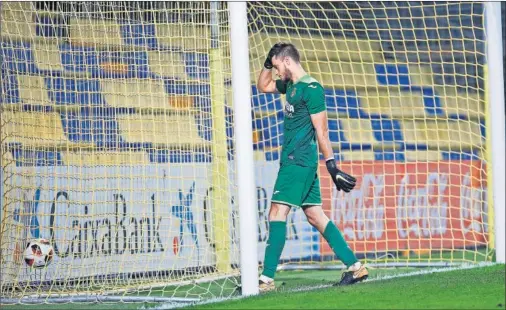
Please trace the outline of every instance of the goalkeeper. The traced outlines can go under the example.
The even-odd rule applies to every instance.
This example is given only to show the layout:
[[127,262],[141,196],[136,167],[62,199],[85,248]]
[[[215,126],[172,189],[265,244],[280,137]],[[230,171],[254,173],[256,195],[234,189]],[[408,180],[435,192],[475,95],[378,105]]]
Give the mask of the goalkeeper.
[[[316,141],[326,160],[327,169],[338,191],[350,192],[356,184],[356,179],[337,168],[328,134],[327,114],[323,87],[318,81],[306,74],[300,63],[300,57],[295,45],[288,43],[277,43],[270,50],[257,83],[258,91],[266,93],[279,93],[286,94],[286,102],[284,114],[284,138],[278,175],[274,187],[269,215],[269,235],[265,254],[264,267],[260,280],[259,287],[262,292],[274,289],[274,277],[280,256],[285,245],[287,216],[292,207],[301,207],[310,223],[322,234],[337,256],[347,267],[339,283],[341,285],[349,285],[367,279],[368,270],[359,262],[336,226],[323,212],[318,171],[318,150]],[[274,68],[279,80],[273,80],[271,71]]]

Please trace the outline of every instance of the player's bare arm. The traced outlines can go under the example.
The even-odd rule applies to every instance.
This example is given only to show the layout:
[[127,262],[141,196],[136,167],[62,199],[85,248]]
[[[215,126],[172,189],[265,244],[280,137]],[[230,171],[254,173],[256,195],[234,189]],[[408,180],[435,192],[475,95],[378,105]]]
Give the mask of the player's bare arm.
[[268,93],[278,93],[275,80],[272,77],[272,69],[278,70],[273,64],[272,60],[274,51],[277,46],[279,46],[279,43],[273,46],[269,52],[264,63],[264,67],[261,72],[257,84],[257,88],[259,92]]
[[336,160],[334,159],[333,150],[329,139],[328,130],[327,112],[323,111],[318,113],[311,115],[311,119],[316,132],[317,137],[318,145],[325,159],[326,163],[327,169],[333,180],[335,184],[338,191],[342,190],[345,192],[349,192],[355,187],[356,183],[356,178],[344,172],[337,168]]
[[333,152],[331,144],[329,137],[328,123],[327,112],[323,111],[318,113],[311,115],[311,120],[316,132],[317,140],[319,148],[323,155],[325,159],[333,158]]
[[263,68],[259,76],[257,84],[257,88],[259,92],[266,93],[277,93],[276,85],[275,81],[272,77],[272,73],[271,69],[269,69]]

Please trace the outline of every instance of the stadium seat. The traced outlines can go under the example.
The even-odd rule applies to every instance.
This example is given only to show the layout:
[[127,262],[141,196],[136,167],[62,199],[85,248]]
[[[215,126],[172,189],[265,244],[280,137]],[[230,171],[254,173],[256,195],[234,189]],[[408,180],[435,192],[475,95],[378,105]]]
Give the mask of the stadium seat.
[[375,160],[375,156],[374,152],[370,151],[349,151],[341,150],[343,151],[339,151],[339,156],[340,154],[341,161],[354,161],[371,160]]
[[366,91],[362,90],[358,91],[358,95],[361,106],[365,112],[371,115],[385,115],[389,117],[402,118],[422,118],[426,116],[425,106],[422,93],[406,91],[402,91],[398,88],[391,88],[387,90],[376,90],[372,89]]
[[[325,94],[327,109],[328,112],[332,112],[340,114],[344,114],[348,117],[353,118],[365,117],[367,114],[361,107],[359,103],[359,99],[356,92],[348,90],[347,91],[340,89],[332,90],[334,89],[326,89]],[[333,117],[330,114],[329,117]]]
[[270,49],[276,42],[283,41],[293,43],[299,50],[302,61],[314,60],[339,62],[341,61],[374,62],[383,60],[380,43],[375,41],[326,36],[314,36],[310,37],[305,35],[286,35],[259,33],[255,33],[250,36],[249,45],[251,49],[251,54],[265,58],[265,56]]
[[68,26],[69,28],[69,37],[72,44],[95,47],[100,46],[119,46],[124,44],[123,40],[121,36],[120,26],[117,22],[101,19],[70,18]]
[[121,31],[125,44],[145,47],[155,49],[158,47],[158,43],[156,39],[156,33],[155,24],[151,23],[131,20],[125,20],[121,25]]
[[370,120],[366,119],[341,119],[343,133],[346,141],[352,144],[369,145],[377,145],[378,143],[373,134],[373,129]]
[[442,153],[441,151],[433,150],[417,151],[407,150],[404,152],[405,160],[408,161],[416,161],[420,162],[433,161],[438,161],[442,160]]
[[405,142],[409,145],[421,145],[444,150],[451,149],[468,149],[474,146],[481,146],[483,143],[481,132],[480,124],[476,122],[463,120],[459,121],[451,120],[429,120],[419,121],[411,120],[409,121],[402,121],[403,133],[405,138]]
[[[202,82],[210,82],[210,71],[214,68],[210,68],[211,64],[210,54],[206,52],[184,52],[184,64],[186,72],[188,78],[194,80],[198,80]],[[220,61],[220,65],[224,64]]]
[[151,163],[193,163],[191,162],[200,163],[207,163],[212,162],[212,154],[210,151],[175,149],[168,149],[148,148],[147,151],[148,156]]
[[1,24],[0,31],[1,37],[8,37],[14,39],[25,39],[29,40],[36,36],[36,28],[32,13],[33,11],[31,2],[25,2],[22,1],[18,2],[2,2],[1,17]]
[[476,92],[471,91],[463,92],[459,92],[456,87],[435,87],[435,89],[441,99],[441,103],[447,116],[455,115],[466,116],[472,118],[485,118],[485,96]]
[[209,50],[211,42],[210,38],[209,27],[206,27],[198,25],[193,26],[189,24],[185,25],[168,23],[160,23],[155,25],[156,31],[156,38],[160,46],[164,47],[175,48],[186,51],[205,50]]
[[40,73],[35,63],[34,56],[31,47],[29,43],[25,42],[10,41],[6,40],[1,42],[1,51],[3,59],[3,63],[4,69],[8,69],[17,74],[28,74],[35,75]]
[[260,148],[264,147],[268,148],[271,147],[275,148],[283,144],[283,118],[279,115],[273,115],[259,119],[254,120],[254,130],[256,129],[261,130]]
[[374,65],[370,63],[342,62],[309,62],[308,66],[310,74],[315,78],[320,81],[325,88],[335,87],[336,88],[344,88],[348,90],[362,89],[363,88],[377,87],[378,83],[376,79],[376,74],[374,70]]
[[201,138],[198,133],[194,117],[190,115],[152,115],[126,114],[117,116],[121,137],[127,142],[151,143],[155,145],[175,147],[184,145],[197,146],[209,145],[209,143]]
[[[405,143],[410,146],[419,146],[417,145],[427,146],[430,142],[427,133],[426,126],[425,122],[421,121],[419,122],[413,119],[414,120],[403,120],[402,122],[403,134]],[[437,139],[435,142],[437,143]]]
[[134,108],[157,109],[175,109],[190,110],[193,105],[193,101],[192,97],[184,95],[169,95],[166,91],[163,81],[147,79],[143,80],[117,79],[103,79],[100,81],[103,94],[108,105],[117,108]]
[[[328,59],[332,61],[351,61],[367,63],[379,62],[383,61],[383,55],[379,41],[367,40],[361,40],[342,38],[331,38],[324,37],[322,39],[329,58]],[[321,53],[317,53],[319,60],[322,55]]]
[[183,54],[179,52],[161,51],[148,51],[148,56],[149,68],[151,72],[156,74],[162,77],[170,77],[185,80],[189,79],[186,74],[185,64]]
[[106,152],[102,151],[76,150],[74,151],[67,151],[62,153],[63,164],[70,166],[101,166],[99,165],[108,166],[130,166],[145,165],[150,163],[148,153],[143,151],[130,151],[126,150],[122,151],[108,151]]
[[9,148],[9,153],[13,152],[12,153],[15,161],[15,165],[19,167],[24,166],[57,166],[62,165],[61,155],[59,151],[54,151],[55,145],[49,145],[41,146],[41,149],[36,149],[31,145],[24,147],[19,146],[21,145],[11,145]]
[[278,146],[276,147],[269,147],[265,148],[264,153],[265,151],[265,160],[268,161],[275,161],[280,160],[282,148]]
[[345,137],[342,129],[342,125],[340,121],[336,119],[330,118],[328,119],[329,137],[330,141],[334,143],[339,143],[345,141]]
[[17,78],[19,90],[19,95],[21,102],[25,104],[42,105],[51,105],[55,104],[50,100],[48,93],[47,85],[45,80],[43,76],[25,75],[17,75]]
[[45,77],[47,83],[50,97],[57,105],[68,105],[91,106],[104,106],[104,101],[98,80],[94,79],[78,78],[71,78],[55,76],[56,77]]
[[411,85],[418,86],[432,86],[434,85],[432,68],[428,65],[408,65],[409,71],[409,75],[411,83]]
[[[252,106],[255,111],[263,111],[268,112],[268,111],[272,112],[279,111],[283,110],[283,103],[281,97],[279,94],[259,93],[256,86],[253,84],[251,93],[252,99]],[[230,91],[229,94],[232,95],[232,91]]]
[[384,118],[374,119],[373,117],[370,121],[373,134],[376,140],[385,144],[392,144],[402,142],[403,140],[401,125],[399,120]]
[[445,126],[442,130],[446,131],[446,126],[448,126],[448,139],[458,146],[460,148],[466,149],[470,149],[474,147],[482,147],[485,143],[484,138],[481,133],[481,124],[475,121],[459,120],[461,121],[447,121],[443,122]]
[[2,136],[6,138],[2,143],[20,143],[24,146],[43,147],[49,146],[54,147],[68,143],[63,129],[62,122],[58,114],[53,112],[46,113],[30,112],[6,112],[6,117],[9,121],[5,122],[2,128]]
[[78,111],[72,110],[61,112],[62,125],[69,141],[76,143],[82,143],[90,147],[92,143],[95,145],[110,147],[116,147],[123,142],[118,131],[118,125],[116,119],[117,112],[113,109],[109,109],[100,107],[93,108],[85,107],[81,107]]
[[31,46],[33,53],[35,63],[39,71],[42,70],[59,71],[63,70],[59,49],[57,44],[49,42],[45,42],[34,42]]

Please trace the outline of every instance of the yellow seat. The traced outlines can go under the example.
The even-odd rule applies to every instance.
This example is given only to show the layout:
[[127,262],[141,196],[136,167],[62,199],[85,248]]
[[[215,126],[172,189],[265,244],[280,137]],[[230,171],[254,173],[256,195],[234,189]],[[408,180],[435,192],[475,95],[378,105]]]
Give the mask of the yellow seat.
[[32,44],[32,48],[34,56],[34,60],[36,65],[38,69],[43,70],[58,70],[60,71],[64,69],[61,63],[60,54],[57,44],[46,41],[41,41]]
[[[162,45],[178,48],[181,48],[185,50],[208,50],[211,46],[211,36],[208,27],[197,25],[187,25],[163,23],[155,24],[156,32],[157,42]],[[220,40],[223,41],[226,34],[222,32]]]
[[405,151],[405,160],[408,161],[416,161],[420,162],[433,161],[438,161],[442,160],[442,152],[437,150],[428,150],[426,151]]
[[372,115],[379,114],[383,114],[388,115],[394,118],[426,118],[425,107],[422,94],[408,91],[402,91],[398,88],[390,88],[381,90],[374,89],[362,90],[357,93],[361,106],[365,112]]
[[40,76],[21,75],[17,75],[18,84],[19,90],[19,95],[22,102],[26,104],[43,105],[51,105],[53,104],[49,98],[48,92],[44,78]]
[[417,121],[414,119],[410,120],[406,120],[402,121],[402,130],[404,141],[408,144],[421,144],[425,145],[429,144],[429,140],[427,132],[425,125],[426,125],[424,121]]
[[102,19],[80,18],[69,18],[69,35],[71,43],[87,46],[116,46],[123,45],[123,40],[121,35],[120,26],[117,22]]
[[432,68],[430,66],[426,65],[408,65],[409,74],[410,82],[411,85],[420,86],[432,86],[434,85]]
[[370,63],[342,62],[324,62],[320,61],[316,62],[308,62],[308,67],[309,73],[322,83],[326,87],[344,88],[350,90],[355,90],[372,87],[378,87],[374,65]]
[[370,120],[364,119],[341,119],[342,128],[346,141],[353,144],[366,144],[373,145],[378,143],[374,137],[372,127]]
[[483,142],[480,130],[480,124],[476,122],[463,120],[457,121],[449,120],[427,120],[419,121],[411,120],[409,121],[403,121],[403,132],[405,143],[414,144],[422,144],[427,145],[432,148],[436,148],[444,150],[451,149],[469,149],[474,147],[481,146]]
[[143,151],[109,151],[105,152],[101,151],[91,151],[75,150],[77,151],[62,152],[63,162],[65,165],[74,166],[95,166],[99,165],[110,166],[130,166],[145,165],[150,163],[148,153]]
[[136,80],[126,79],[122,80],[118,79],[101,79],[101,86],[102,92],[108,105],[115,107],[128,108],[155,109],[191,110],[193,103],[193,98],[186,95],[169,95],[166,91],[163,81],[159,80]]
[[178,52],[154,51],[148,51],[148,59],[150,71],[164,77],[172,77],[184,80],[188,79],[185,69],[185,63],[182,54]]
[[340,151],[339,154],[341,155],[341,159],[347,161],[352,161],[350,160],[357,161],[364,161],[375,160],[375,156],[373,151]]
[[456,87],[436,87],[436,91],[440,98],[442,107],[445,109],[446,114],[452,115],[453,114],[466,115],[473,118],[485,118],[485,100],[484,95],[481,95],[477,92],[470,91],[462,92],[457,91]]
[[12,2],[2,1],[1,16],[0,22],[1,22],[0,32],[2,37],[7,37],[25,39],[31,39],[36,36],[35,23],[32,15],[35,11],[30,2],[25,2],[21,1],[17,2]]
[[380,43],[376,41],[368,40],[360,40],[340,38],[330,38],[323,38],[326,54],[329,58],[329,60],[342,61],[353,61],[366,63],[381,62],[383,61],[383,55]]
[[123,115],[117,118],[121,134],[126,142],[137,142],[152,143],[156,145],[177,147],[182,145],[189,146],[208,145],[209,143],[201,138],[198,133],[194,116],[189,114],[165,115],[150,115],[130,114],[128,115]]
[[21,143],[25,145],[37,147],[56,146],[67,144],[68,142],[64,132],[59,114],[50,112],[51,113],[25,112],[7,112],[2,114],[2,120],[4,124],[2,128],[2,137],[7,138],[2,143]]
[[265,57],[272,46],[279,41],[289,42],[295,45],[300,53],[302,61],[316,60],[337,62],[341,61],[374,62],[378,62],[383,60],[383,55],[381,51],[381,46],[379,42],[370,40],[361,40],[340,38],[329,36],[320,36],[314,35],[310,37],[305,35],[283,35],[259,33],[250,34],[250,53],[254,55]]
[[448,135],[449,141],[455,142],[464,148],[469,149],[475,147],[480,147],[485,144],[485,142],[481,134],[481,126],[479,122],[476,121],[460,120],[458,121],[454,121],[444,122],[448,127]]

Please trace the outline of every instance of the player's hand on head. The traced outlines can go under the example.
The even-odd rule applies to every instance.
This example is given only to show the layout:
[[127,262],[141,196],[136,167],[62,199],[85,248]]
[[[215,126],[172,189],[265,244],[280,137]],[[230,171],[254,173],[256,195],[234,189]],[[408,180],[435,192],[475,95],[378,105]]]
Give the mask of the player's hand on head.
[[270,70],[273,68],[272,59],[277,48],[278,49],[280,47],[281,43],[277,43],[273,45],[268,54],[264,63],[264,68]]
[[355,187],[356,183],[356,178],[344,172],[337,168],[336,164],[335,159],[330,159],[326,161],[327,169],[332,178],[337,190],[339,191],[342,190],[347,193],[351,191]]

